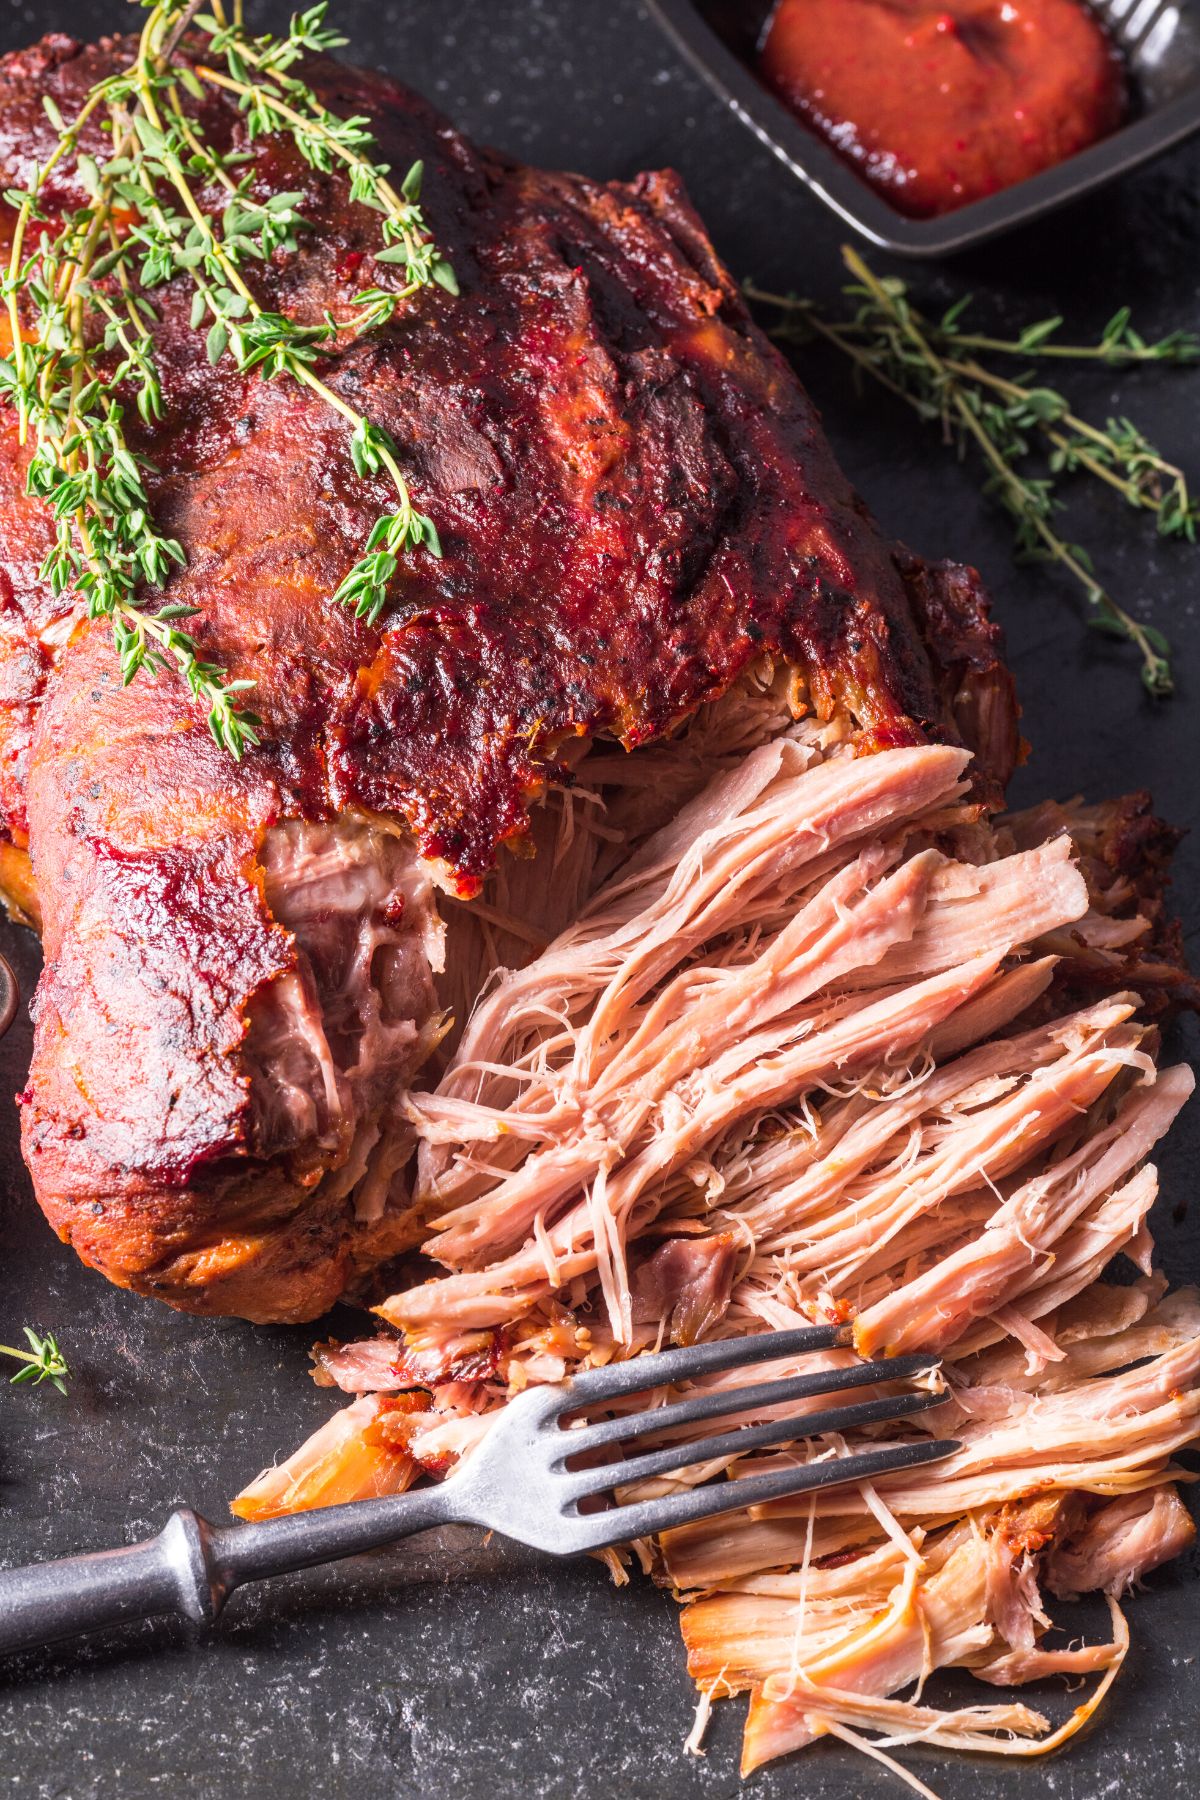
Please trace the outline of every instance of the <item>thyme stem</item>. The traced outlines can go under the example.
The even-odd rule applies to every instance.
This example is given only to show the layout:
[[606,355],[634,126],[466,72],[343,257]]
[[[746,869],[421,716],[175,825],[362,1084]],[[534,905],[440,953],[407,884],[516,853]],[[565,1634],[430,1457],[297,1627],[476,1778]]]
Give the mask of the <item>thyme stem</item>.
[[[1100,429],[1065,407],[1057,416],[1073,435],[1096,446],[1099,454],[1085,450],[1046,419],[1037,420],[1047,441],[1064,455],[1121,494],[1129,505],[1163,514],[1164,495],[1160,485],[1157,492],[1146,489],[1145,477],[1168,478],[1172,492],[1181,496],[1182,508],[1190,510],[1186,477],[1182,469],[1163,458],[1144,442],[1137,455],[1143,476],[1142,482],[1120,476],[1106,459],[1113,453],[1113,432]],[[974,360],[965,362],[946,356],[944,365],[953,373],[974,382],[1021,406],[1028,398],[1031,389],[999,376]]]
[[[978,358],[986,351],[1035,359],[1048,354],[1120,363],[1197,362],[1200,341],[1181,331],[1149,344],[1133,330],[1127,309],[1113,316],[1098,346],[1048,344],[1061,319],[1042,320],[1011,340],[961,330],[962,301],[937,323],[924,319],[912,305],[902,282],[878,278],[856,251],[845,247],[842,255],[855,284],[845,291],[860,303],[852,319],[830,321],[810,302],[745,284],[748,297],[779,308],[789,319],[778,335],[817,338],[833,345],[853,366],[905,402],[924,421],[940,420],[947,441],[973,445],[988,471],[985,485],[1014,520],[1018,554],[1059,564],[1081,587],[1091,609],[1090,624],[1132,642],[1141,656],[1141,678],[1150,692],[1162,696],[1172,691],[1169,646],[1161,632],[1131,615],[1102,587],[1082,546],[1065,541],[1052,521],[1059,506],[1054,477],[1077,469],[1097,479],[1129,505],[1153,513],[1160,533],[1195,539],[1200,519],[1183,470],[1161,455],[1127,419],[1109,419],[1103,429],[1078,415],[1055,390],[998,374]],[[1046,451],[1051,476],[1033,478],[1022,466],[1031,449],[1030,432]]]
[[[1101,362],[1111,366],[1127,366],[1155,362],[1194,364],[1200,360],[1200,344],[1194,334],[1182,331],[1173,333],[1156,343],[1148,344],[1128,331],[1128,312],[1124,308],[1110,323],[1104,339],[1097,345],[1059,344],[1039,339],[1034,347],[1021,339],[1007,340],[982,334],[957,333],[957,342],[964,349],[980,353],[1026,358],[1035,347],[1039,358]],[[1119,329],[1111,338],[1114,325]]]

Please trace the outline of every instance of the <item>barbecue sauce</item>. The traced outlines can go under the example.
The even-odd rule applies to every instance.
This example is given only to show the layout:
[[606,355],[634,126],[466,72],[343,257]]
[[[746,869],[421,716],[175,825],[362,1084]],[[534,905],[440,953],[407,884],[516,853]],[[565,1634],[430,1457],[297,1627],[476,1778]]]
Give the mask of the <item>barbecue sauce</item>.
[[759,56],[759,75],[805,123],[820,134],[900,211],[917,218],[937,216],[1002,190],[1070,157],[1115,129],[1126,110],[1126,90],[1118,54],[1097,18],[1080,0],[810,0],[780,0],[769,21]]

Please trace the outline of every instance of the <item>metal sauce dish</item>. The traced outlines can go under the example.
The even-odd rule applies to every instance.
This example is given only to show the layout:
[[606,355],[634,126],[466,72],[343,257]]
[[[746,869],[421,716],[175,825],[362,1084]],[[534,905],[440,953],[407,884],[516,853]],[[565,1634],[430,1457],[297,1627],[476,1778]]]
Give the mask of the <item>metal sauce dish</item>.
[[1108,137],[1066,161],[991,196],[935,219],[911,220],[895,210],[759,82],[750,66],[774,0],[646,0],[648,10],[729,108],[792,173],[849,225],[877,247],[913,258],[937,257],[972,247],[1047,214],[1143,164],[1200,130],[1200,4],[1193,0],[1098,0],[1095,5],[1123,53],[1133,95],[1131,120]]

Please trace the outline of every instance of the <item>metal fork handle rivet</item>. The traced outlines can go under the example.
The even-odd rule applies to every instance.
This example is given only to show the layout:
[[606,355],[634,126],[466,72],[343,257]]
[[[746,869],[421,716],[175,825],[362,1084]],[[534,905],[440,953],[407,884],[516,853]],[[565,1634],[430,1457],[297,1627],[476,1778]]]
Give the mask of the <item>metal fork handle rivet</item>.
[[212,1555],[213,1526],[189,1507],[175,1509],[156,1541],[165,1564],[173,1576],[179,1610],[196,1625],[208,1625],[215,1621],[228,1595],[228,1588]]
[[17,1650],[163,1613],[177,1612],[200,1626],[215,1620],[228,1590],[210,1546],[214,1528],[189,1508],[179,1508],[156,1536],[122,1548],[84,1554],[58,1561],[0,1572],[0,1651]]
[[23,1650],[80,1634],[174,1612],[201,1627],[214,1622],[231,1592],[240,1585],[375,1548],[472,1514],[457,1507],[462,1482],[446,1481],[440,1487],[271,1519],[250,1525],[218,1528],[188,1507],[179,1507],[156,1536],[133,1545],[0,1572],[0,1653]]

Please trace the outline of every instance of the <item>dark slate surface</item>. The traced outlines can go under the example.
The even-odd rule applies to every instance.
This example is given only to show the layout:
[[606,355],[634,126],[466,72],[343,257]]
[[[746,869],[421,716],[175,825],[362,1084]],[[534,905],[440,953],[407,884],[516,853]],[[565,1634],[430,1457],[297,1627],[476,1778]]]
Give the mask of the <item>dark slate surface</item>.
[[[137,1800],[166,1793],[203,1799],[574,1800],[574,1796],[722,1800],[737,1793],[738,1706],[722,1708],[703,1762],[682,1754],[692,1708],[670,1600],[642,1584],[618,1594],[595,1566],[557,1568],[462,1532],[238,1597],[213,1641],[194,1644],[172,1627],[140,1629],[74,1653],[29,1658],[0,1676],[0,1796],[5,1800]],[[330,1399],[308,1381],[306,1347],[317,1333],[188,1320],[106,1287],[53,1241],[34,1208],[16,1148],[15,1112],[0,1105],[0,1337],[10,1340],[25,1320],[58,1331],[78,1372],[69,1397],[0,1386],[0,1561],[13,1562],[117,1543],[155,1528],[182,1498],[220,1518],[226,1496],[330,1413]],[[631,0],[415,0],[409,5],[342,4],[357,54],[410,78],[470,132],[530,159],[618,177],[667,161],[679,168],[734,270],[831,299],[839,285],[836,226],[716,104]],[[1158,709],[1143,698],[1127,655],[1081,630],[1068,593],[1047,574],[1013,569],[1003,525],[978,497],[976,482],[890,406],[858,400],[839,369],[810,354],[803,363],[843,460],[883,520],[922,548],[975,561],[987,572],[1007,627],[1035,756],[1017,784],[1023,796],[1150,786],[1170,817],[1196,822],[1200,702],[1199,552],[1156,541],[1141,520],[1081,501],[1077,518],[1115,592],[1164,624],[1178,644],[1179,698]],[[1080,331],[1097,331],[1117,302],[1131,301],[1146,332],[1200,322],[1200,144],[1045,227],[917,282],[935,302],[972,288],[999,322],[1061,309]],[[1098,1729],[1050,1764],[953,1763],[916,1749],[907,1761],[948,1800],[1046,1793],[1068,1800],[1158,1800],[1195,1793],[1200,1595],[1192,1567],[1157,1574],[1132,1608],[1135,1652]],[[1071,382],[1094,412],[1125,407],[1200,475],[1195,426],[1200,374],[1116,377],[1102,370]],[[902,1792],[892,1777],[838,1747],[822,1746],[755,1779],[755,1794],[837,1800]],[[1162,1260],[1175,1279],[1195,1277],[1200,1262],[1197,1223],[1173,1216],[1192,1188],[1200,1107],[1192,1108],[1162,1158],[1167,1198],[1158,1220]],[[53,28],[95,33],[122,21],[119,1],[39,0],[0,12],[5,48]],[[22,1017],[3,1046],[0,1095],[22,1086],[30,1034]],[[1193,838],[1180,855],[1177,897],[1195,933],[1199,850]],[[38,956],[29,937],[4,927],[0,939],[30,992]],[[1103,1623],[1095,1612],[1075,1610],[1072,1631]],[[1050,1689],[1045,1704],[1060,1715],[1070,1699]]]

